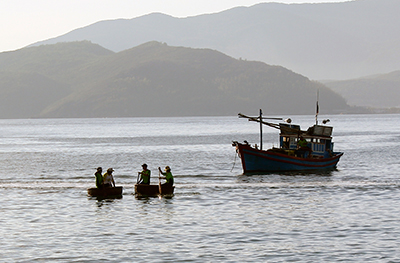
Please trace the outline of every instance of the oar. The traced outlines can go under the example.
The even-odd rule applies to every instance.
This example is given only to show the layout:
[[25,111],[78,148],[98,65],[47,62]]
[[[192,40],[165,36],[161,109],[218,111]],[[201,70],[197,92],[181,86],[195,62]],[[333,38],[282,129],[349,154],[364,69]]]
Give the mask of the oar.
[[161,183],[160,178],[161,180],[160,172],[159,170],[159,194],[162,195],[162,190]]

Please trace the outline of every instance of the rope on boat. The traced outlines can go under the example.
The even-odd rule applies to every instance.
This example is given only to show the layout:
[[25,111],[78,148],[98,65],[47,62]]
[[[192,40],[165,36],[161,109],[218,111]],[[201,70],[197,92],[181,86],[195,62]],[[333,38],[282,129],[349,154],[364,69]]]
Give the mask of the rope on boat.
[[239,154],[235,153],[235,156],[232,168],[230,172],[232,172],[235,166],[237,157],[237,155]]

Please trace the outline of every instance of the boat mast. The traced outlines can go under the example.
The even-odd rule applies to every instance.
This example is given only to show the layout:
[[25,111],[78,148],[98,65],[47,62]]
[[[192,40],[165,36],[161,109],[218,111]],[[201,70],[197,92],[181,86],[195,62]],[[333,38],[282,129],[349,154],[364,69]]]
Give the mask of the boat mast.
[[264,149],[263,148],[263,139],[262,124],[263,126],[262,119],[262,110],[261,108],[259,112],[260,128],[260,150]]
[[319,107],[318,103],[319,99],[319,89],[317,90],[317,94],[316,109],[316,116],[315,114],[316,125],[318,125],[318,119]]

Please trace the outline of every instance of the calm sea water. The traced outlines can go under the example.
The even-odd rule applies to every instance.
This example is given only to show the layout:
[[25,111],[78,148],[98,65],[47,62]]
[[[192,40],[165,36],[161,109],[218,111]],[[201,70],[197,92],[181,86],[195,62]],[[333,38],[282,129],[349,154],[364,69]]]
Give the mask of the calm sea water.
[[[249,176],[242,175],[241,165],[231,144],[231,140],[259,143],[258,124],[234,117],[80,119],[0,120],[0,235],[0,262],[400,262],[400,115],[334,115],[328,116],[334,129],[335,150],[345,153],[338,165],[338,169],[330,172],[255,175]],[[158,183],[157,167],[170,166],[177,182],[173,198],[135,198],[133,187],[142,163],[147,163],[152,171],[152,183]],[[125,187],[122,199],[99,200],[87,196],[87,188],[94,186],[94,173],[97,166],[114,168],[116,184]],[[264,127],[264,148],[278,144],[278,131]],[[287,116],[304,129],[314,123],[314,116]]]

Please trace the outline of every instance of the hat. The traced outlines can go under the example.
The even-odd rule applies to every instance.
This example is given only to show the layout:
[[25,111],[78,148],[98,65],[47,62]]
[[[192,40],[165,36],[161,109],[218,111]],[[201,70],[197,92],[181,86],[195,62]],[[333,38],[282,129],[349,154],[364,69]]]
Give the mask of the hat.
[[167,170],[171,170],[169,166],[166,166],[165,168],[166,172]]
[[145,163],[141,166],[143,167],[147,167],[147,164]]
[[102,170],[102,167],[98,167],[97,170]]
[[108,167],[107,172],[113,172],[114,171],[113,168],[109,168]]

